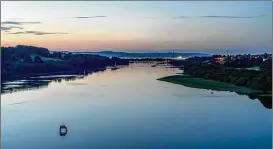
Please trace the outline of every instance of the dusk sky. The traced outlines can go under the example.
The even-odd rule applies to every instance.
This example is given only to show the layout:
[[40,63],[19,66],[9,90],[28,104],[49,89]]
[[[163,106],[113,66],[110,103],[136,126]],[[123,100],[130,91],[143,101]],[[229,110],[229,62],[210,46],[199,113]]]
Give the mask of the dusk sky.
[[256,52],[271,52],[272,48],[272,1],[262,2],[249,1],[233,2],[215,2],[211,1],[203,2],[166,2],[154,1],[128,2],[108,1],[102,2],[88,1],[82,2],[70,1],[49,2],[51,1],[15,2],[1,1],[1,46],[29,45],[45,47],[51,50],[94,51],[108,50],[119,51],[151,51],[164,52],[174,50],[188,52],[213,52],[215,53],[223,51],[227,48],[232,52],[245,52],[249,53]]

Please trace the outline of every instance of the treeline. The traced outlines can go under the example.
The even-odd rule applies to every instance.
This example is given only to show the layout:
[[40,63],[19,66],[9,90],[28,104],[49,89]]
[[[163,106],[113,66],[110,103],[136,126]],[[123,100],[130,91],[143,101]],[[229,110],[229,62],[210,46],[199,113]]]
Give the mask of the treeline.
[[243,69],[239,69],[229,68],[222,65],[216,64],[212,64],[210,65],[204,65],[200,66],[196,65],[184,67],[184,73],[189,74],[195,77],[206,79],[214,80],[217,81],[230,83],[239,86],[244,86],[255,89],[266,91],[272,91],[272,71],[270,70],[259,71]]
[[129,65],[129,60],[122,59],[115,57],[110,58],[102,56],[97,55],[85,54],[74,54],[67,52],[50,52],[48,49],[39,47],[19,45],[15,47],[1,47],[1,65],[2,63],[1,71],[2,81],[19,78],[28,74],[46,73],[63,72],[67,72],[80,73],[84,71],[95,70],[99,68],[103,68],[107,66],[122,65]]
[[213,57],[191,57],[185,60],[181,60],[171,59],[169,62],[170,64],[175,66],[188,65],[198,65],[202,63],[204,61],[209,60],[213,60]]
[[[259,66],[261,70],[272,70],[272,57],[268,57],[265,61],[262,57],[263,56],[251,57],[244,57],[240,58],[240,59],[235,57],[234,59],[228,58],[227,58],[224,56],[222,56],[224,58],[226,58],[222,64],[220,64],[226,66],[224,67],[235,68],[248,68],[252,67]],[[206,57],[192,57],[185,60],[170,60],[170,62],[169,63],[176,66],[184,65],[185,67],[189,66],[198,65],[200,66],[204,64],[204,63],[211,64],[215,64],[215,65],[219,64],[216,60],[217,57],[222,57],[219,55],[212,55],[214,56]]]
[[[253,56],[249,55],[239,55],[233,56],[233,58],[220,55],[215,55],[208,57],[195,57],[189,58],[185,60],[171,60],[170,62],[172,65],[179,66],[183,65],[184,73],[189,74],[195,77],[229,83],[240,86],[244,86],[256,89],[267,91],[272,91],[272,57],[266,53],[262,55]],[[216,59],[220,57],[226,59],[220,63]],[[245,69],[246,68],[250,68],[253,67],[258,67],[261,69],[257,70]]]

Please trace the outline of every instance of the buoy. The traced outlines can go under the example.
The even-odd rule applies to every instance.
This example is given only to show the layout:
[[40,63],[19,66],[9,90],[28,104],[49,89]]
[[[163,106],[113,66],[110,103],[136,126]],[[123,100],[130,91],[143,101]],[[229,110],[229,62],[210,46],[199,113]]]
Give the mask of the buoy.
[[68,130],[67,129],[67,128],[63,122],[60,126],[59,133],[60,131],[60,136],[65,136],[66,135]]

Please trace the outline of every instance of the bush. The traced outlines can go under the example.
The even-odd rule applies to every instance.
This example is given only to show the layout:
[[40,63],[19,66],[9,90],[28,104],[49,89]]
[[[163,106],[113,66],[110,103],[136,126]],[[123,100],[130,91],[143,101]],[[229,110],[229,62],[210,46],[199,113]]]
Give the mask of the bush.
[[34,61],[34,63],[42,64],[43,62],[40,56],[35,56]]

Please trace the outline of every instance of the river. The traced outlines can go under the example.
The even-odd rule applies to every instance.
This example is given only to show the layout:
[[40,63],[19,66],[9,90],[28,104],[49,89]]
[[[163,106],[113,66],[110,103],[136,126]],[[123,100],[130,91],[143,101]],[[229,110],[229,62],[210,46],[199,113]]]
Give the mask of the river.
[[[230,92],[216,92],[212,95],[210,90],[192,88],[155,80],[162,77],[180,72],[177,68],[151,67],[147,64],[138,64],[134,63],[129,66],[115,70],[107,70],[90,74],[82,78],[78,78],[71,81],[53,81],[43,87],[1,94],[1,139],[2,149],[125,149],[202,149],[206,148],[213,149],[271,149],[272,135],[272,110],[264,107],[259,100],[253,100],[245,96]],[[59,126],[63,121],[68,128],[68,133],[64,136],[59,135]]]

